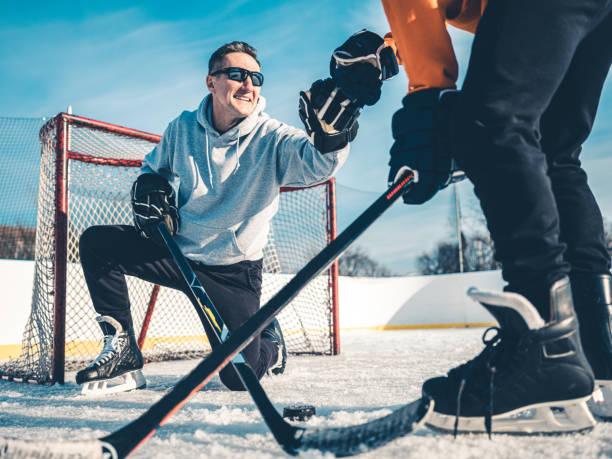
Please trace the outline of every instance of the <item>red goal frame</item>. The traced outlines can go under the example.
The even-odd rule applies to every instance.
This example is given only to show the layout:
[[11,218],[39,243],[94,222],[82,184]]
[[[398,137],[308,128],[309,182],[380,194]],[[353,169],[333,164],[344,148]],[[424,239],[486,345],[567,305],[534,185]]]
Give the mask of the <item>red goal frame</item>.
[[[161,140],[161,136],[146,132],[70,114],[60,112],[54,119],[56,128],[55,183],[55,223],[57,230],[55,234],[55,260],[53,338],[52,382],[64,383],[65,371],[66,299],[68,251],[68,172],[67,163],[71,160],[115,166],[141,167],[142,160],[138,160],[106,158],[82,154],[70,149],[69,140],[69,127],[74,125],[100,131],[114,133],[157,143]],[[338,260],[330,266],[328,279],[332,302],[331,355],[340,354],[339,309],[338,288]],[[324,183],[327,189],[327,243],[331,242],[337,234],[335,184],[333,177]],[[157,300],[159,286],[155,286],[150,296],[146,313],[138,339],[140,346],[144,342],[149,322]],[[281,192],[291,192],[302,188],[282,187]]]

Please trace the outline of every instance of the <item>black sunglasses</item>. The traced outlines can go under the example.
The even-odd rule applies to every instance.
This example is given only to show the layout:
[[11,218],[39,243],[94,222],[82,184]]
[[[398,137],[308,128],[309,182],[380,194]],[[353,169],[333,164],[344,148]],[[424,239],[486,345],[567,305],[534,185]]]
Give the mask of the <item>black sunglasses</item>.
[[228,68],[220,69],[210,74],[211,76],[215,76],[222,73],[227,74],[228,78],[233,81],[244,82],[249,75],[250,75],[253,86],[263,86],[264,77],[262,73],[258,72],[250,71],[242,68],[236,67],[230,67]]

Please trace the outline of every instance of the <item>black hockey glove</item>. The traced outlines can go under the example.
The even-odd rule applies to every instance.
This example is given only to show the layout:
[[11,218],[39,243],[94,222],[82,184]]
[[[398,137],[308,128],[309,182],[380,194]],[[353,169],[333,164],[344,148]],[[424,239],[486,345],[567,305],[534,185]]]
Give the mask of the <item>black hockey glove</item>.
[[395,141],[390,150],[390,170],[388,178],[389,185],[393,183],[399,172],[406,168],[415,172],[415,182],[403,197],[405,204],[421,204],[432,198],[437,192],[450,184],[463,178],[464,174],[458,170],[451,154],[450,114],[458,93],[457,91],[433,88],[410,93],[402,101],[403,107],[392,116],[392,133]]
[[395,54],[391,48],[386,46],[383,38],[375,33],[364,29],[352,35],[344,44],[334,50],[330,64],[330,73],[334,81],[351,100],[360,107],[374,104],[379,100],[381,93],[382,80],[387,80],[397,74],[399,70]]
[[134,183],[131,190],[131,199],[134,221],[134,225],[141,235],[146,238],[150,238],[159,243],[164,241],[157,240],[155,226],[161,222],[165,222],[171,234],[175,235],[179,227],[179,216],[176,204],[176,196],[174,190],[167,180],[159,175],[150,173],[146,173],[139,176]]
[[348,99],[340,89],[334,83],[329,77],[328,79],[315,81],[308,92],[300,91],[299,114],[308,135],[315,148],[322,153],[327,153],[341,149],[354,139],[357,133],[358,127],[356,120],[359,115],[359,107]]

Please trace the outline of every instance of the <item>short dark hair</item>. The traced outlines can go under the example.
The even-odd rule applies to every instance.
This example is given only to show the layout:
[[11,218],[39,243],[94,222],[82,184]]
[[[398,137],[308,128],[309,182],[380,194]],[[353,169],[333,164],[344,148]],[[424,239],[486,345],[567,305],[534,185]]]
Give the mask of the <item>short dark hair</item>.
[[238,41],[235,41],[225,44],[216,50],[210,57],[208,66],[209,68],[209,74],[212,73],[215,68],[223,59],[225,55],[236,52],[245,53],[253,57],[257,63],[261,68],[261,65],[257,59],[257,52],[255,48],[244,42]]

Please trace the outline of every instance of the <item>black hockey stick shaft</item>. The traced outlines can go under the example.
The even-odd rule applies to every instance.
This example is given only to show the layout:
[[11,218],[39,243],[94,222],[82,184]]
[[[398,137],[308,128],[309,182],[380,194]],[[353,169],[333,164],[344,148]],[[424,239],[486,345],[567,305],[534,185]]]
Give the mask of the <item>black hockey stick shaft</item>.
[[[157,224],[157,230],[162,238],[180,270],[192,296],[190,299],[203,324],[207,323],[213,331],[212,339],[215,346],[220,344],[229,332],[220,314],[193,271],[186,258],[172,237],[165,223]],[[297,429],[285,421],[275,408],[263,388],[258,378],[242,353],[238,353],[239,359],[233,359],[231,363],[254,402],[272,433],[278,441],[288,437]]]
[[288,304],[306,284],[320,273],[339,256],[362,234],[410,187],[413,181],[413,172],[405,171],[388,190],[377,199],[333,241],[309,262],[255,314],[233,333],[228,340],[222,343],[206,358],[176,384],[174,388],[134,421],[100,440],[111,444],[116,450],[118,457],[125,457],[148,439],[171,415],[182,407],[190,397],[196,393],[221,369],[257,335],[268,325],[284,306]]

